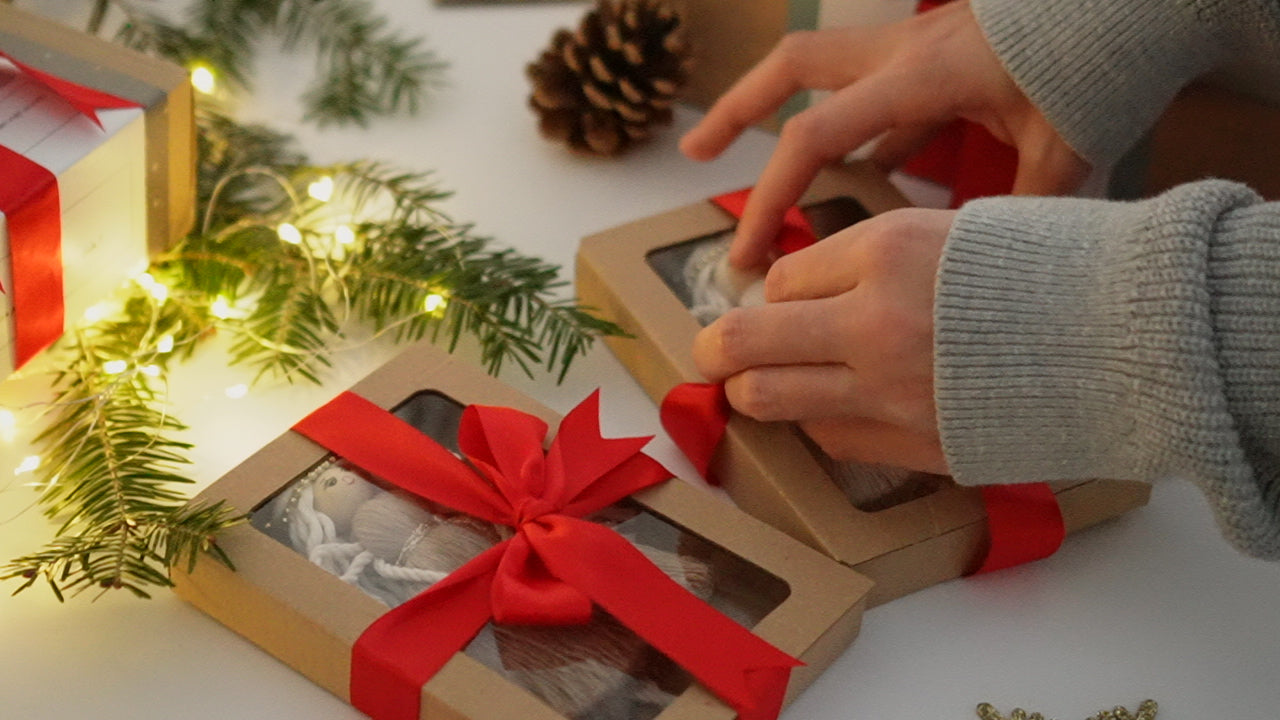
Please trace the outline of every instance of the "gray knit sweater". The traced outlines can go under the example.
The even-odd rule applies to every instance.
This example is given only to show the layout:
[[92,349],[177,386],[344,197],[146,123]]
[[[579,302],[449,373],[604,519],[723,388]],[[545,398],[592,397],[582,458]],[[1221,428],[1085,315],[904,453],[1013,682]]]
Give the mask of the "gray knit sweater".
[[[1102,477],[1153,480],[1167,476],[1187,477],[1203,489],[1226,537],[1245,553],[1280,560],[1280,203],[1265,203],[1247,188],[1223,181],[1204,181],[1135,204],[1066,198],[990,198],[963,207],[950,234],[939,271],[935,314],[936,398],[944,451],[957,481],[975,483]],[[1123,153],[1152,122],[1181,85],[1220,63],[1263,50],[1280,58],[1280,3],[1275,0],[973,0],[974,10],[990,42],[1015,79],[1078,152],[1095,163],[1107,164]]]

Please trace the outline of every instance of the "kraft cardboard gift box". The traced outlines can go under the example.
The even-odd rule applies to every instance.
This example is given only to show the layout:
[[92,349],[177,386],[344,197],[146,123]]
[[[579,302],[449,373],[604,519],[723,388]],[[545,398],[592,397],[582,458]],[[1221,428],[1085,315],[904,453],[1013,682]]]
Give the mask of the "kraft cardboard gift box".
[[[179,595],[344,700],[352,700],[353,646],[372,623],[418,588],[401,586],[391,572],[333,560],[341,545],[301,547],[302,523],[313,523],[305,509],[323,489],[359,470],[292,430],[273,441],[200,494],[196,501],[225,501],[251,515],[252,521],[232,528],[217,540],[236,568],[202,560],[191,573],[175,567],[174,581]],[[655,554],[673,542],[683,563],[707,571],[700,595],[764,641],[805,663],[792,671],[786,693],[788,701],[806,687],[856,636],[870,581],[734,508],[731,504],[676,478],[643,490],[604,512],[618,532]],[[419,717],[482,720],[580,718],[730,719],[735,712],[698,683],[681,682],[681,671],[660,659],[623,667],[638,680],[583,702],[580,691],[563,690],[543,672],[557,655],[580,659],[589,654],[553,628],[516,629],[493,624],[421,686]],[[552,412],[470,365],[424,343],[410,349],[354,386],[350,392],[397,414],[444,445],[457,433],[460,407],[475,404],[517,409],[557,425]],[[420,516],[411,540],[393,554],[398,573],[431,534],[442,516]],[[374,501],[362,501],[350,524],[352,537],[364,539]],[[399,494],[374,491],[378,503],[400,501]],[[595,637],[594,625],[562,631]]]
[[[834,479],[832,468],[791,423],[761,423],[734,413],[712,463],[711,473],[741,508],[874,580],[869,602],[870,607],[977,569],[985,556],[990,539],[983,497],[978,488],[958,486],[948,478],[929,476],[903,487],[914,490],[890,502],[859,507]],[[632,337],[607,338],[605,342],[656,402],[660,403],[677,384],[703,382],[691,357],[692,342],[701,325],[689,309],[687,293],[672,276],[669,257],[689,257],[691,248],[710,241],[725,242],[736,220],[708,200],[604,231],[582,240],[576,262],[576,287],[581,300],[618,324]],[[824,170],[800,202],[819,238],[863,218],[908,204],[881,173],[862,163]],[[1072,533],[1145,504],[1150,494],[1147,484],[1127,481],[1092,480],[1052,484],[1066,533]],[[843,208],[843,221],[830,215],[830,207]]]
[[[85,310],[147,266],[149,255],[166,248],[190,229],[195,215],[195,136],[191,88],[183,68],[135,52],[0,3],[0,146],[6,151],[4,207],[0,207],[0,347],[0,378],[58,336],[58,330],[79,319]],[[134,107],[113,107],[86,114],[67,101],[68,90],[49,86],[59,80],[109,95]],[[55,211],[61,228],[45,232],[37,250],[28,227],[50,227],[42,217]],[[57,209],[47,195],[29,192],[50,174],[55,182]],[[31,290],[14,291],[15,276]],[[51,82],[37,73],[57,78]]]

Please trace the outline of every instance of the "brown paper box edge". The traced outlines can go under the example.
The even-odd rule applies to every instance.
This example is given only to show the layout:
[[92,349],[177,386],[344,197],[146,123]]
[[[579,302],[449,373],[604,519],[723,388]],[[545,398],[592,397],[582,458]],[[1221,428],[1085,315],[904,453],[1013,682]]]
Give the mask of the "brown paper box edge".
[[[266,535],[243,524],[219,539],[238,566],[235,572],[206,559],[190,574],[174,568],[175,593],[341,698],[348,699],[349,653],[354,640],[385,608],[375,600],[330,575]],[[793,672],[788,701],[806,687],[856,636],[871,581],[685,482],[675,479],[637,494],[636,500],[661,515],[786,581],[791,593],[757,625],[756,634],[807,663]],[[413,346],[351,389],[386,408],[422,389],[438,390],[463,403],[497,404],[518,408],[556,424],[552,411],[428,344]],[[424,687],[422,718],[502,719],[513,717],[550,720],[561,717],[525,691],[460,652]],[[286,432],[197,496],[197,502],[225,500],[241,510],[255,508],[328,453],[296,434]],[[732,711],[695,684],[660,715],[661,720],[732,719]]]
[[[135,51],[0,2],[0,47],[23,61],[71,81],[124,97],[144,106],[147,154],[148,222],[148,248],[153,255],[165,250],[193,228],[195,217],[196,167],[196,139],[194,123],[194,95],[186,71],[177,65]],[[66,66],[49,67],[50,55],[75,61]],[[155,193],[155,187],[164,187],[167,192]]]
[[[956,486],[875,513],[856,510],[834,483],[813,481],[827,476],[788,425],[762,423],[734,415],[713,467],[725,490],[742,509],[872,578],[876,583],[868,603],[873,606],[974,570],[989,540],[979,490]],[[654,250],[731,229],[733,220],[705,200],[584,238],[577,254],[576,279],[579,298],[630,333],[633,338],[607,338],[605,342],[657,403],[677,383],[702,381],[688,351],[700,326],[648,264],[645,256]],[[1144,483],[1107,479],[1054,484],[1068,532],[1074,532],[1147,503],[1150,487]],[[863,163],[824,171],[801,201],[802,206],[842,195],[854,196],[873,215],[908,204],[881,174]]]

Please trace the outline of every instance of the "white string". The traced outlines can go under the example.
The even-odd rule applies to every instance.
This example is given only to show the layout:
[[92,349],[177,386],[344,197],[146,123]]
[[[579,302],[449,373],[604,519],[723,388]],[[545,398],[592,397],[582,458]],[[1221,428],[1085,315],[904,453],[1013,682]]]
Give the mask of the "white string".
[[690,294],[690,311],[701,325],[707,325],[734,307],[736,303],[725,294],[717,281],[716,272],[719,265],[727,254],[729,246],[728,241],[718,241],[703,243],[691,253],[683,269],[684,280]]
[[[388,562],[375,556],[360,543],[340,536],[333,518],[315,508],[314,481],[334,466],[331,462],[318,467],[299,482],[288,502],[286,526],[292,547],[322,569],[390,604],[397,604],[446,577],[449,573]],[[422,529],[420,525],[406,541],[407,548],[420,538]],[[405,589],[402,584],[410,584],[415,587]]]

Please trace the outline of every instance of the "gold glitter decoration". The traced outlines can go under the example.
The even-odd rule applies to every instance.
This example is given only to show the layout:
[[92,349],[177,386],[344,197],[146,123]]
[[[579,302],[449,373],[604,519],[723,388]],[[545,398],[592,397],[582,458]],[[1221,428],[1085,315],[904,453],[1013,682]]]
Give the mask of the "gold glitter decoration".
[[[1154,700],[1148,699],[1140,703],[1136,712],[1131,712],[1123,706],[1117,706],[1109,710],[1102,710],[1086,720],[1156,720],[1158,705]],[[984,702],[977,705],[976,710],[977,717],[981,720],[1046,720],[1045,716],[1038,712],[1029,712],[1021,708],[1014,708],[1008,716],[1003,715],[990,703]]]

